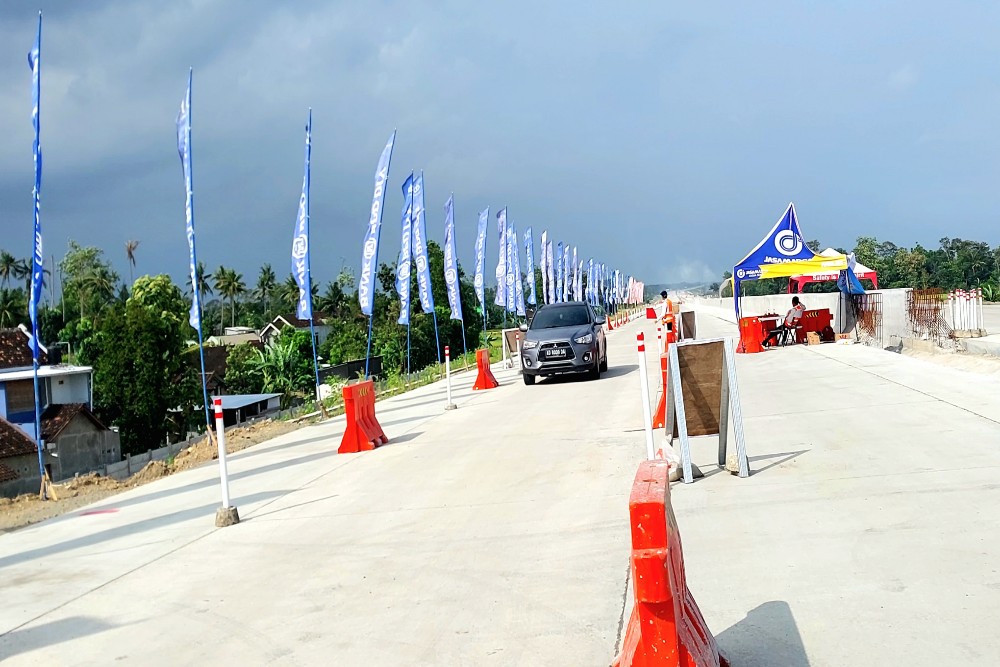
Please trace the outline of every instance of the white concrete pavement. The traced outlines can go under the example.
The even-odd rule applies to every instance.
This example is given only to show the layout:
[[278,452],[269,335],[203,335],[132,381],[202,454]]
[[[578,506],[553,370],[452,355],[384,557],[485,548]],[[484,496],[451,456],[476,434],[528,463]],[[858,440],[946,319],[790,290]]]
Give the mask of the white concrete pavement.
[[610,370],[600,381],[550,380],[526,388],[515,371],[496,371],[502,387],[472,393],[472,373],[454,377],[456,410],[444,412],[445,390],[441,382],[379,403],[378,414],[391,443],[373,452],[337,456],[343,418],[305,428],[230,457],[231,493],[244,521],[237,526],[215,530],[212,519],[220,498],[215,464],[170,477],[108,499],[92,507],[0,537],[0,660],[5,665],[205,664],[346,665],[603,665],[612,658],[621,620],[629,549],[627,498],[635,468],[645,451],[641,428],[633,327],[609,335]]
[[[672,494],[683,538],[690,586],[719,642],[739,667],[790,667],[996,665],[1000,659],[1000,639],[994,629],[1000,606],[1000,516],[992,509],[1000,503],[1000,380],[862,346],[793,346],[738,358],[747,444],[753,475],[744,481],[715,471],[715,438],[695,439],[694,459],[709,476],[689,486],[674,486]],[[697,323],[700,336],[736,336],[735,325],[703,314]]]

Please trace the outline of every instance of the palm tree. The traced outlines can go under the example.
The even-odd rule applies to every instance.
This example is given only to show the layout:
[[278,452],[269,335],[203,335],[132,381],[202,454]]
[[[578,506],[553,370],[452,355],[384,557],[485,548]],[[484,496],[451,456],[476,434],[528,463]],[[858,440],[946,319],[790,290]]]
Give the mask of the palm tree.
[[17,290],[12,290],[4,288],[0,290],[0,328],[10,327],[15,325],[24,319],[24,311],[25,303],[24,294]]
[[5,288],[8,287],[10,278],[16,277],[16,271],[17,259],[10,253],[6,251],[0,251],[0,278]]
[[277,294],[282,310],[282,314],[289,312],[294,312],[298,300],[299,290],[295,277],[290,273],[287,279],[277,287]]
[[30,284],[32,273],[32,261],[29,259],[21,259],[15,261],[12,270],[12,274],[15,280],[24,280],[26,285],[26,290],[30,290]]
[[[219,295],[225,299],[229,299],[231,311],[231,326],[235,326],[235,313],[236,299],[247,291],[242,274],[238,273],[233,269],[229,269],[221,266],[216,272],[216,287],[219,291]],[[222,320],[224,324],[224,316]]]
[[128,264],[129,262],[130,274],[130,283],[134,283],[134,277],[133,272],[136,262],[135,252],[141,242],[137,240],[129,240],[125,242],[125,248]]
[[271,298],[277,286],[276,280],[276,276],[270,264],[264,264],[261,268],[254,294],[261,302],[262,312],[266,320],[270,321],[270,304]]

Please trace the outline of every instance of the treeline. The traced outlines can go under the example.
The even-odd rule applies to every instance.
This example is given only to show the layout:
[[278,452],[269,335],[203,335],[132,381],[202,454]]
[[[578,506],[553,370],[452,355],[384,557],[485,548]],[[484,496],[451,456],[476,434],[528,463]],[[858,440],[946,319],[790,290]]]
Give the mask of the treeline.
[[[124,244],[130,275],[127,283],[114,269],[101,249],[70,242],[66,255],[45,273],[46,288],[40,310],[40,338],[44,344],[63,346],[67,360],[94,366],[94,409],[103,422],[120,428],[124,452],[137,452],[186,435],[188,429],[204,427],[196,331],[187,323],[192,291],[190,281],[178,286],[167,275],[132,277],[137,267],[138,241]],[[251,278],[223,265],[212,271],[199,264],[196,273],[203,304],[202,320],[204,337],[223,333],[226,327],[243,326],[259,330],[277,316],[293,317],[299,290],[291,274],[282,281],[267,263]],[[243,344],[229,349],[225,382],[231,393],[281,392],[290,400],[311,398],[315,387],[309,333],[288,329],[267,349]],[[332,330],[318,351],[321,363],[334,365],[366,356],[368,318],[360,312],[354,274],[344,268],[333,282],[313,286],[313,309]],[[444,259],[441,247],[431,240],[427,245],[441,349],[447,343],[456,353],[462,350],[462,325],[469,350],[482,343],[483,319],[470,277],[459,267],[464,322],[451,320],[444,280]],[[401,304],[394,290],[395,264],[381,264],[377,276],[380,288],[375,295],[371,354],[382,357],[383,375],[398,375],[407,371],[407,328],[397,324]],[[29,262],[0,249],[0,327],[28,326]],[[438,361],[433,316],[422,312],[417,301],[416,271],[411,274],[414,299],[409,343],[410,369],[414,372]],[[493,305],[494,289],[486,289],[489,326],[500,326],[504,312]]]
[[[859,237],[853,249],[834,248],[843,253],[854,252],[858,262],[876,270],[880,289],[911,287],[919,289],[938,288],[947,291],[958,289],[982,288],[985,299],[991,301],[1000,300],[1000,246],[993,248],[987,243],[947,237],[940,239],[938,249],[928,249],[918,244],[911,247],[900,246],[890,241],[880,241],[874,237]],[[743,282],[744,292],[747,296],[783,293],[787,291],[787,278]],[[834,281],[807,285],[804,292],[831,292],[837,289]],[[806,244],[817,253],[823,248],[818,241],[813,240]],[[718,293],[720,283],[715,283],[709,287],[713,293]],[[732,276],[731,270],[723,273],[724,280]],[[722,293],[731,296],[731,288]]]

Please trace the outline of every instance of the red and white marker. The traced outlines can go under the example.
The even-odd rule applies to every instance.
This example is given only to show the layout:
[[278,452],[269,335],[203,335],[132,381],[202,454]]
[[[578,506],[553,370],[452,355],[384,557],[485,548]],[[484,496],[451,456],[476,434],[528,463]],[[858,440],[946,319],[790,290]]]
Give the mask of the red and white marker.
[[450,374],[450,346],[446,345],[444,349],[446,377],[447,399],[445,410],[452,410],[456,408],[456,405],[452,402],[452,398]]
[[649,400],[649,392],[648,375],[645,358],[645,352],[644,333],[640,331],[637,335],[637,343],[640,384],[647,452],[647,458],[652,461],[655,457],[655,453],[652,425],[652,418]]
[[224,421],[221,397],[214,397],[213,400],[216,423],[216,433],[220,471],[220,478],[222,490],[222,508],[231,508],[228,485],[228,477],[224,425]]

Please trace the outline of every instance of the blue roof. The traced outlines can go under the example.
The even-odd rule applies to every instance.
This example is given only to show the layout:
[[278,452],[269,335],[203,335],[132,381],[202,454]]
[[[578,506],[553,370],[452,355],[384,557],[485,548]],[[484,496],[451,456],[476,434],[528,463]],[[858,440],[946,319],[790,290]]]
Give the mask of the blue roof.
[[239,409],[259,402],[266,401],[270,399],[280,397],[281,393],[272,393],[268,394],[227,395],[221,397],[223,410]]

